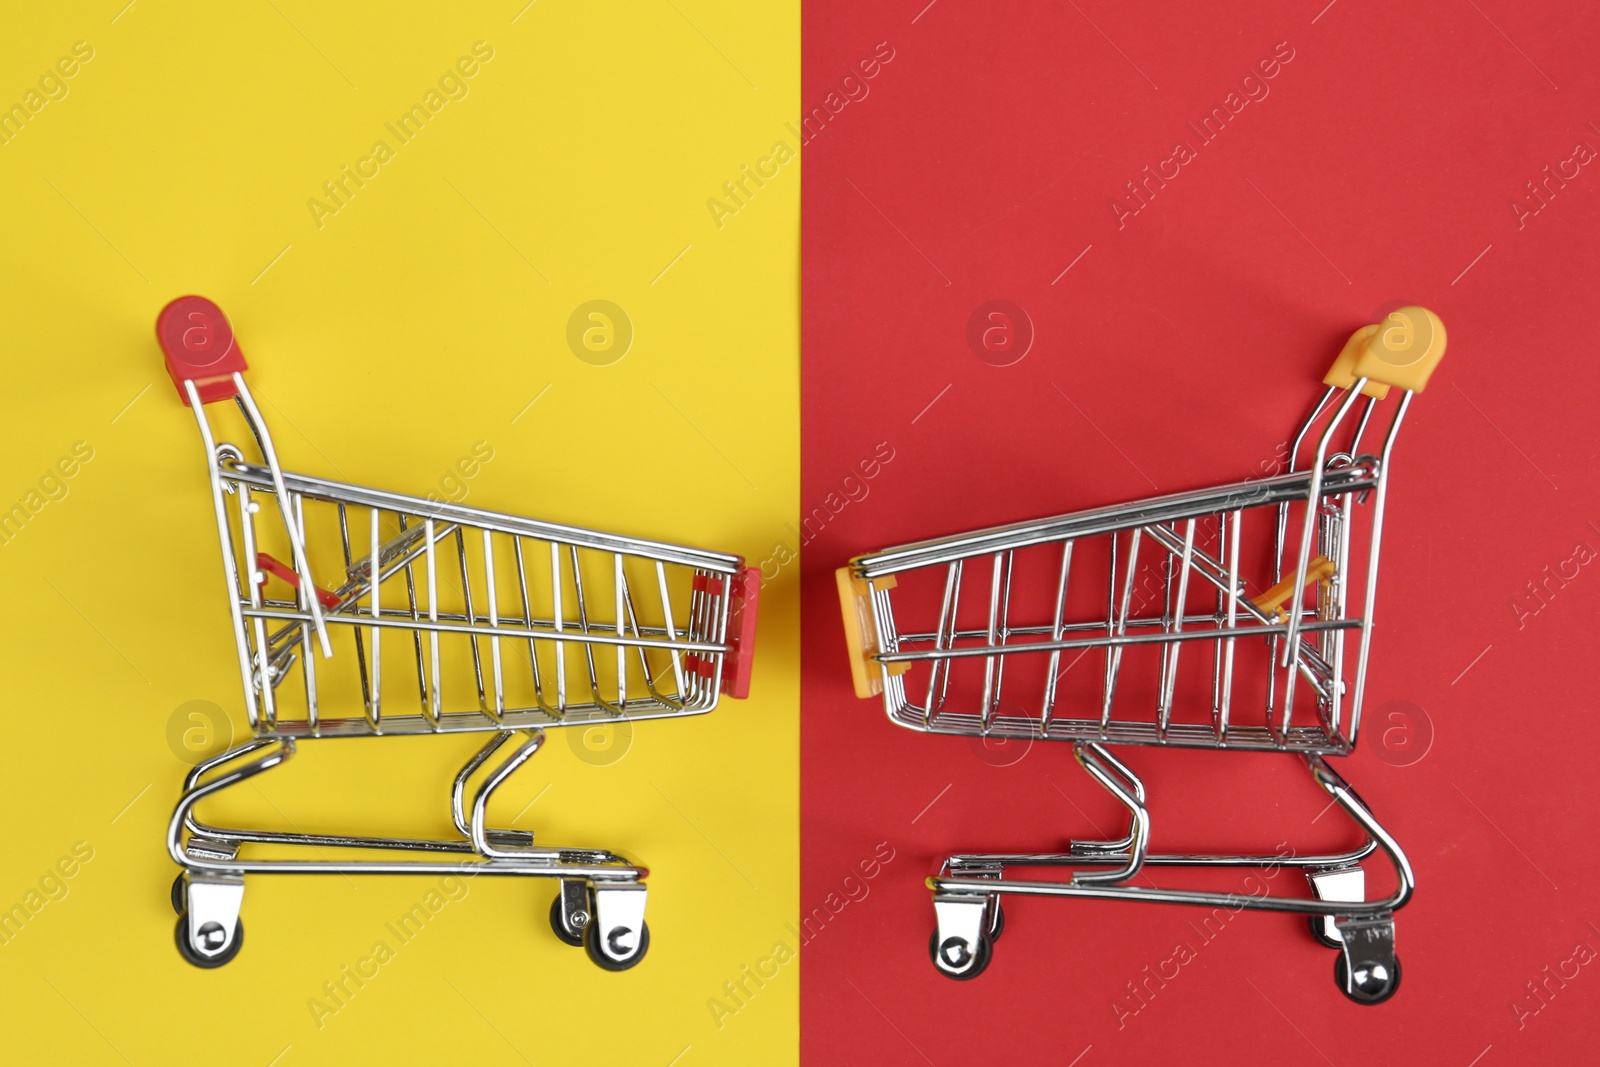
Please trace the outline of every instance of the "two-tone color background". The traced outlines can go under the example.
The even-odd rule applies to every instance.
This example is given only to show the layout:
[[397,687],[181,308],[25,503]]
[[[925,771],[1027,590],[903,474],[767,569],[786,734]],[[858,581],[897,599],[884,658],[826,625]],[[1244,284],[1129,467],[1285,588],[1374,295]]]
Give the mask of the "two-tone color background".
[[[0,159],[0,508],[27,512],[0,537],[0,911],[22,902],[29,919],[0,940],[0,1060],[10,1063],[922,1064],[1407,1063],[1473,1067],[1590,1062],[1600,1006],[1594,667],[1600,605],[1600,303],[1600,24],[1589,5],[1475,0],[1152,3],[541,1],[364,7],[272,0],[217,4],[105,1],[9,9],[0,38]],[[1402,301],[1432,306],[1449,326],[1451,347],[1397,450],[1364,746],[1340,766],[1412,855],[1420,888],[1397,922],[1406,985],[1387,1006],[1358,1009],[1333,989],[1328,956],[1291,916],[1239,915],[1152,997],[1129,989],[1192,933],[1187,912],[1105,902],[1016,901],[990,970],[971,984],[946,982],[929,965],[926,875],[950,850],[1055,848],[1116,814],[1061,746],[992,746],[904,733],[851,695],[830,572],[852,554],[893,542],[1251,476],[1267,471],[1344,336]],[[196,434],[162,372],[151,326],[164,302],[187,291],[212,296],[231,316],[286,461],[311,473],[741,553],[765,575],[753,697],[694,720],[558,738],[504,789],[519,826],[637,854],[651,869],[651,955],[636,971],[607,975],[548,936],[547,889],[513,880],[469,882],[352,997],[325,990],[436,887],[427,878],[254,878],[247,896],[248,945],[228,968],[199,972],[173,951],[164,826],[187,766],[244,730]],[[319,745],[235,799],[228,813],[289,829],[446,832],[445,784],[476,741],[422,738]],[[1289,758],[1156,751],[1129,755],[1150,787],[1160,848],[1324,848],[1348,840]],[[570,316],[590,300],[610,300],[632,323],[632,344],[613,362],[579,359],[566,338]],[[1022,357],[968,341],[974,312],[1005,300],[1029,339]],[[445,102],[404,142],[387,127],[435,89]],[[383,141],[391,151],[355,192],[326,192]],[[1193,150],[1175,178],[1146,182],[1182,141]],[[1220,106],[1231,116],[1210,139],[1190,126]]]

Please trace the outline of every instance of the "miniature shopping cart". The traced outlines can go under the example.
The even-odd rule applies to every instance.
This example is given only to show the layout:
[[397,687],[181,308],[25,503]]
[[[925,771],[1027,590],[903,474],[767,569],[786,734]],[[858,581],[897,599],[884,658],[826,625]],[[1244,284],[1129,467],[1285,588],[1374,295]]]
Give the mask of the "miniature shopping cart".
[[[193,410],[204,443],[242,690],[254,739],[194,767],[170,823],[167,847],[183,869],[173,887],[179,953],[198,967],[220,967],[240,951],[244,875],[263,873],[498,874],[559,879],[549,918],[556,935],[608,970],[626,970],[644,957],[650,938],[644,918],[647,871],[611,851],[537,846],[532,833],[488,826],[487,808],[496,790],[542,746],[547,729],[698,715],[713,710],[721,694],[742,698],[748,691],[760,575],[738,557],[560,525],[286,472],[243,375],[246,365],[225,315],[211,301],[191,296],[172,301],[158,317],[157,334],[179,396]],[[290,759],[300,739],[462,733],[491,735],[454,778],[449,804],[458,838],[423,840],[233,829],[203,824],[195,815],[196,804]],[[205,405],[235,400],[262,462],[247,462],[242,448],[215,440]],[[315,858],[241,858],[241,846],[260,844],[316,849]],[[353,851],[359,858],[327,858],[327,849]],[[489,766],[515,734],[508,756]]]
[[[882,696],[891,722],[926,733],[1072,742],[1078,763],[1129,810],[1128,834],[1114,841],[1073,841],[1065,854],[955,855],[929,881],[938,922],[929,950],[939,972],[970,980],[984,969],[1003,927],[1002,894],[1120,899],[1303,914],[1321,942],[1340,949],[1335,979],[1348,997],[1362,1003],[1381,1003],[1399,987],[1393,914],[1413,892],[1413,874],[1398,845],[1324,758],[1352,751],[1361,721],[1390,457],[1403,418],[1445,351],[1446,336],[1437,316],[1410,306],[1353,335],[1325,379],[1326,390],[1291,444],[1287,474],[910,544],[856,558],[837,574],[857,696]],[[1368,835],[1363,847],[1336,856],[1162,855],[1149,853],[1150,817],[1142,781],[1107,749],[1117,744],[1296,753],[1305,759],[1315,781]],[[1311,896],[1292,897],[1155,888],[1131,884],[1144,867],[1158,865],[1216,868],[1292,866],[1307,872]],[[1362,860],[1379,848],[1393,862],[1398,886],[1386,899],[1366,901]],[[1017,867],[1071,868],[1068,881],[1006,878]]]

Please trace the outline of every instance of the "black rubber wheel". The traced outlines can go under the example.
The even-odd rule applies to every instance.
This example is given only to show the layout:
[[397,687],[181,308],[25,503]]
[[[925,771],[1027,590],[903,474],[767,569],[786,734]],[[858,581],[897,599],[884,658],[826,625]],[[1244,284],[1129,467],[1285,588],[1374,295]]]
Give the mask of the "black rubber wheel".
[[997,900],[996,905],[996,918],[989,931],[989,941],[993,943],[999,940],[1005,928],[1006,918],[1003,906]]
[[180,871],[173,883],[171,889],[171,902],[174,912],[181,915],[185,911],[186,903],[186,872]]
[[562,922],[560,909],[561,898],[559,894],[552,902],[549,914],[550,925],[557,938],[569,946],[577,947],[584,944],[585,940],[583,933],[575,934],[569,933]]
[[1397,957],[1394,961],[1393,974],[1386,977],[1368,976],[1366,980],[1359,983],[1355,992],[1351,993],[1346,990],[1347,967],[1344,953],[1341,951],[1336,958],[1335,977],[1338,988],[1353,1002],[1364,1005],[1376,1005],[1384,1002],[1394,995],[1401,983],[1401,966]]
[[628,970],[635,966],[645,957],[650,945],[650,936],[648,923],[642,923],[638,947],[628,958],[622,961],[617,961],[601,952],[599,923],[592,920],[587,926],[584,946],[589,957],[596,965],[607,971],[618,972]]
[[1342,942],[1336,939],[1327,938],[1324,932],[1324,915],[1311,915],[1307,917],[1309,930],[1313,938],[1319,943],[1326,947],[1333,949],[1342,949]]
[[189,916],[185,911],[179,914],[176,929],[176,942],[179,953],[190,964],[203,969],[212,969],[220,967],[234,959],[242,948],[243,936],[242,920],[236,922],[233,939],[228,950],[219,956],[207,957],[196,954],[190,945],[189,932]]
[[[973,962],[967,969],[959,973],[953,973],[941,963],[941,947],[937,928],[930,937],[929,950],[930,958],[938,972],[948,978],[959,981],[967,981],[976,977],[986,969],[992,957],[992,939],[986,934],[980,936],[977,947],[972,953]],[[956,947],[960,947],[963,943],[958,941]]]

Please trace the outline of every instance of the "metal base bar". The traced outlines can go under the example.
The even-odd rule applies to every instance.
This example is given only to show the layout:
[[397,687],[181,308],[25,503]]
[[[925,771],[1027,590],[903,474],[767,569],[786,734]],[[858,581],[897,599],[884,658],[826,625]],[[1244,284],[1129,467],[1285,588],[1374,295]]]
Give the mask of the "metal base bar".
[[[193,810],[202,800],[285,762],[296,752],[292,739],[256,739],[204,762],[191,771],[169,825],[168,846],[171,857],[188,871],[230,875],[267,873],[382,874],[483,874],[549,877],[611,883],[636,883],[648,876],[648,869],[630,864],[624,857],[606,850],[534,847],[527,832],[494,830],[481,824],[489,795],[538,747],[539,740],[528,741],[480,787],[467,835],[490,849],[477,848],[474,840],[405,839],[280,832],[216,827],[198,821]],[[345,860],[239,859],[237,845],[247,843],[323,848],[402,851],[460,856],[447,860]],[[470,762],[457,779],[457,790],[505,739],[499,736]],[[213,771],[249,758],[226,772],[207,778]]]
[[[985,898],[992,894],[1009,893],[1032,896],[1138,900],[1147,902],[1357,918],[1384,918],[1408,902],[1415,885],[1410,865],[1401,849],[1349,787],[1320,757],[1309,757],[1306,763],[1315,781],[1366,834],[1368,839],[1361,848],[1340,855],[1299,857],[1226,855],[1138,855],[1137,851],[1076,851],[1067,854],[1011,855],[959,855],[947,859],[941,875],[928,878],[926,884],[940,898]],[[984,876],[962,876],[963,870],[976,868],[991,871],[1009,866],[1120,866],[1119,876],[1139,865],[1221,867],[1282,865],[1301,868],[1342,867],[1356,862],[1380,849],[1395,867],[1398,888],[1389,897],[1371,901],[1348,901],[1140,887],[1077,877],[1071,883]],[[1134,794],[1113,790],[1125,803]]]

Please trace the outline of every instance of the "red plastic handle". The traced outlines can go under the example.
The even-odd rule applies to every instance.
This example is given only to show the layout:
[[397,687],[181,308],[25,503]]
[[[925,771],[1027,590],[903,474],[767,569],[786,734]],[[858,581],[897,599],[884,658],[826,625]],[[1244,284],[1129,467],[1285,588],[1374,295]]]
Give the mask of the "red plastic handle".
[[188,405],[189,399],[182,383],[190,379],[196,384],[202,403],[231,399],[238,393],[231,375],[246,370],[247,366],[226,316],[215,303],[203,297],[191,295],[177,298],[163,308],[157,319],[156,334],[164,355],[167,369],[183,402]]
[[730,579],[733,598],[730,608],[728,631],[732,648],[724,659],[722,682],[723,692],[730,697],[742,699],[748,697],[751,680],[761,579],[760,568],[746,567]]
[[[294,569],[287,564],[264,552],[258,552],[257,565],[260,570],[284,581],[297,590],[300,585],[300,578]],[[338,606],[340,598],[331,592],[316,587],[315,595],[323,608],[331,610]],[[265,585],[265,576],[260,584]]]

